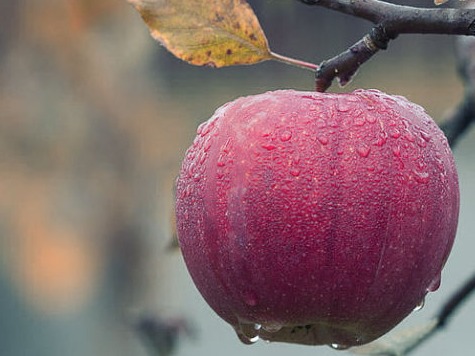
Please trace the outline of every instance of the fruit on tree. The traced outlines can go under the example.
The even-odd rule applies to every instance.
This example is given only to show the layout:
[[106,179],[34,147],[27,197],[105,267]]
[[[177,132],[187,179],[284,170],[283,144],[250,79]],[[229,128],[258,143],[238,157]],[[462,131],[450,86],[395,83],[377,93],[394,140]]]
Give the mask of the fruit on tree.
[[211,119],[201,125],[193,144],[187,151],[177,183],[176,213],[178,238],[187,267],[197,287],[209,305],[226,321],[233,326],[242,341],[250,343],[258,339],[316,345],[327,344],[340,348],[367,343],[389,331],[421,303],[427,293],[438,288],[441,272],[454,242],[459,210],[459,186],[454,159],[443,133],[421,107],[400,96],[391,96],[375,90],[358,90],[351,93],[335,94],[282,90],[238,99],[219,108]]

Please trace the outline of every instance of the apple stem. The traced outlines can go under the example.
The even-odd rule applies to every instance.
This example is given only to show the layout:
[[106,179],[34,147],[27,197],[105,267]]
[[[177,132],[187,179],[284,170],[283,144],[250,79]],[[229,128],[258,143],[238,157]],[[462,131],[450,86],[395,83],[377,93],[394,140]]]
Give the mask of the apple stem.
[[298,67],[315,72],[319,67],[318,65],[300,60],[281,55],[273,52],[270,52],[271,58],[274,60],[290,65]]

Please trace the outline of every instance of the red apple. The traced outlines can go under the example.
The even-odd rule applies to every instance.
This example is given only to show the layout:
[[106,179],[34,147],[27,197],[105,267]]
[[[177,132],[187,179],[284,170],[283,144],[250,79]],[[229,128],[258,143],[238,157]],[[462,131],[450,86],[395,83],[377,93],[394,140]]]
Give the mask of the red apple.
[[198,289],[208,303],[222,318],[233,326],[242,340],[250,343],[258,339],[316,345],[327,344],[340,348],[367,343],[389,331],[421,303],[427,293],[438,288],[441,272],[454,242],[459,210],[459,186],[454,160],[444,134],[422,108],[399,96],[391,96],[375,90],[361,90],[344,94],[328,94],[282,90],[238,99],[219,108],[212,118],[200,126],[192,147],[187,151],[177,183],[176,213],[178,238],[187,267]]

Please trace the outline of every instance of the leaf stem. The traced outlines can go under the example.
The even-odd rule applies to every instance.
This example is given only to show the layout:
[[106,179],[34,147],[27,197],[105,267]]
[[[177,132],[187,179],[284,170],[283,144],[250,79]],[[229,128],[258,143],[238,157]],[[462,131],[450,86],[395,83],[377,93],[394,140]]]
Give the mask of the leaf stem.
[[270,51],[271,59],[290,65],[298,67],[315,72],[319,67],[318,65],[300,60],[281,55]]

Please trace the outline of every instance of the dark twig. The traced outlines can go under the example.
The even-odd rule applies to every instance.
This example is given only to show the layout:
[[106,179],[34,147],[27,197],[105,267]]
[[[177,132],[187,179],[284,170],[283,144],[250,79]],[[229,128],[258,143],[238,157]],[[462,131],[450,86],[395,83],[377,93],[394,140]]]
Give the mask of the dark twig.
[[460,307],[467,298],[475,289],[475,274],[473,274],[462,286],[458,291],[454,293],[451,297],[443,306],[438,314],[437,319],[437,329],[444,327],[449,319],[453,316],[454,312]]
[[475,102],[474,93],[471,91],[466,93],[462,102],[455,108],[451,114],[440,126],[444,132],[448,140],[449,144],[453,149],[465,132],[467,132],[472,123],[475,119]]
[[[426,8],[398,5],[376,0],[353,1],[349,0],[298,0],[308,5],[320,6],[370,21],[376,25],[373,31],[346,51],[339,55],[322,63],[321,69],[316,72],[316,85],[317,91],[325,91],[330,86],[333,79],[339,78],[341,84],[346,84],[356,72],[360,66],[381,49],[386,49],[389,40],[396,38],[400,34],[440,34],[463,35],[475,35],[475,9]],[[377,42],[378,38],[382,39],[381,43]],[[375,38],[374,32],[378,33]]]
[[465,92],[463,100],[442,124],[441,127],[447,137],[452,148],[454,146],[475,120],[475,38],[471,37],[459,37],[457,41],[457,55],[459,74],[464,84]]
[[374,0],[355,1],[347,0],[299,0],[308,5],[313,5],[320,6],[367,20],[377,25],[382,24],[389,35],[394,35],[406,33],[432,34],[475,35],[475,10],[471,9],[431,8],[421,8],[417,7],[392,4],[384,1]]
[[139,336],[140,336],[150,352],[150,356],[171,356],[176,350],[178,341],[180,337],[185,336],[193,337],[194,331],[190,326],[187,320],[179,318],[175,319],[164,319],[159,317],[148,315],[143,315],[134,322],[134,327]]
[[316,90],[320,92],[326,91],[331,85],[334,78],[338,78],[340,85],[344,86],[350,81],[360,66],[367,61],[376,53],[382,49],[386,49],[389,41],[392,39],[385,32],[381,26],[375,26],[371,32],[344,52],[335,57],[321,63],[316,73]]

